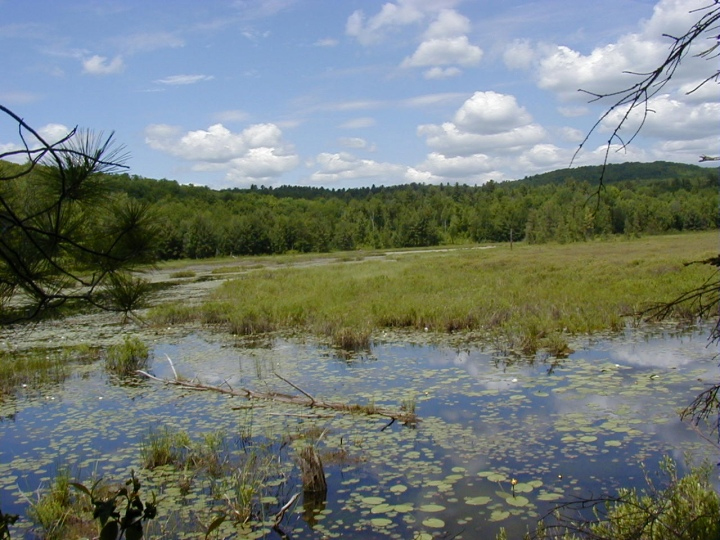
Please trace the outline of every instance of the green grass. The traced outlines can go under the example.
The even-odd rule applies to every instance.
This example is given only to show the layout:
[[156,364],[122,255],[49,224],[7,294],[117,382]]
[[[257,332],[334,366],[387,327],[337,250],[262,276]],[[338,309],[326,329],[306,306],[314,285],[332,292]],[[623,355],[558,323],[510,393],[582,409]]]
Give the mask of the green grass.
[[33,391],[47,384],[59,383],[70,375],[70,362],[87,362],[97,360],[99,353],[99,349],[84,345],[79,345],[55,350],[42,349],[23,351],[0,351],[0,401],[3,395],[8,395],[16,391],[20,388],[26,388]]
[[138,370],[146,369],[149,358],[149,352],[148,348],[142,341],[135,337],[127,338],[120,344],[111,346],[106,353],[105,364],[107,370],[116,375],[122,377],[133,375]]
[[[717,232],[559,245],[502,245],[489,249],[462,249],[453,251],[404,253],[364,262],[329,264],[255,272],[224,284],[200,307],[160,306],[150,315],[160,323],[192,321],[219,325],[236,334],[252,334],[273,331],[306,332],[331,339],[342,329],[360,334],[387,328],[410,329],[437,332],[475,331],[502,341],[515,350],[531,354],[540,348],[563,351],[564,336],[623,329],[629,319],[655,302],[668,301],[705,281],[714,272],[711,266],[682,264],[717,255]],[[672,313],[675,318],[688,318],[692,309],[680,306]]]

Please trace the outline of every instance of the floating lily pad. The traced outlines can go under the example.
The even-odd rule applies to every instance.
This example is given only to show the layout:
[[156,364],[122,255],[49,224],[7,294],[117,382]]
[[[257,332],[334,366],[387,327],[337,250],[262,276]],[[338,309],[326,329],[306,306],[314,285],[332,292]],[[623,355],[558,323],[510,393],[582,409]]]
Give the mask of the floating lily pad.
[[502,521],[506,519],[510,516],[510,512],[508,511],[500,510],[496,510],[491,513],[491,514],[489,518],[489,521],[494,522]]
[[443,520],[436,518],[428,518],[424,520],[423,520],[422,524],[427,527],[430,528],[442,528],[445,526],[445,522]]
[[520,507],[525,506],[529,504],[529,500],[523,496],[518,495],[516,496],[512,496],[505,499],[507,503],[513,506]]
[[419,510],[423,512],[431,513],[440,512],[444,510],[445,510],[445,506],[440,505],[436,504],[426,504],[419,507]]
[[479,496],[475,497],[465,497],[465,503],[472,506],[479,506],[488,504],[492,499],[486,496]]

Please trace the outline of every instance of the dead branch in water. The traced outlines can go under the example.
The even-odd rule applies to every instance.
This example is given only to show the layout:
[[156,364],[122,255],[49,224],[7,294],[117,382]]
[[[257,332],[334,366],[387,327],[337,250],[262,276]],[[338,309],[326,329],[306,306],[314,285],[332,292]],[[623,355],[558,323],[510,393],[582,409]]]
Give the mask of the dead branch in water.
[[395,410],[377,406],[373,404],[363,405],[321,400],[314,397],[286,379],[276,374],[277,377],[304,395],[300,396],[276,392],[258,392],[244,388],[233,389],[226,381],[223,386],[217,386],[202,383],[196,380],[189,380],[179,377],[173,365],[172,360],[167,357],[174,374],[174,379],[162,379],[139,369],[137,373],[151,379],[167,385],[177,386],[184,389],[202,391],[209,391],[231,396],[255,400],[263,400],[321,409],[331,410],[356,414],[375,415],[381,416],[407,424],[416,424],[418,420],[417,415],[411,412]]

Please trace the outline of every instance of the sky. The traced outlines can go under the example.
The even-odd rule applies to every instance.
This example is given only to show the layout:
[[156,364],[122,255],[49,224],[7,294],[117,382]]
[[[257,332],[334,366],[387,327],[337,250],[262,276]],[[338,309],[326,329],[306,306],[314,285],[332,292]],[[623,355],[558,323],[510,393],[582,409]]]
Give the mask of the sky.
[[[572,166],[601,164],[610,132],[622,111],[616,111],[600,124],[573,162],[574,152],[611,102],[591,102],[590,93],[614,92],[635,84],[639,77],[626,72],[648,72],[661,63],[672,42],[662,34],[681,35],[698,19],[698,11],[713,0],[491,0],[43,0],[0,0],[0,102],[49,140],[58,140],[75,126],[114,136],[128,153],[129,174],[220,188],[292,185],[344,188],[410,183],[480,185],[490,180],[503,181]],[[655,96],[640,136],[626,149],[612,148],[610,162],[665,160],[697,164],[700,155],[720,154],[720,92],[714,80],[693,93],[687,93],[717,68],[715,62],[688,55],[673,80]],[[0,118],[0,154],[19,146],[18,126],[4,114]]]

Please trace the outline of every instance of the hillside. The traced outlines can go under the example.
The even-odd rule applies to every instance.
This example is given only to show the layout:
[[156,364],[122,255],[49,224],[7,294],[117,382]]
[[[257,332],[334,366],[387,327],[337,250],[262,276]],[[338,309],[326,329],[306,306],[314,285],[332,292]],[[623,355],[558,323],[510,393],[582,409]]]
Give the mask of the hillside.
[[[99,179],[111,197],[130,197],[151,205],[158,219],[157,252],[160,259],[213,257],[219,255],[250,255],[349,250],[360,248],[397,248],[473,242],[527,241],[532,243],[585,241],[616,235],[632,236],[718,228],[718,169],[664,162],[609,165],[605,173],[604,190],[597,190],[601,167],[565,169],[508,182],[489,182],[481,186],[412,184],[351,189],[335,189],[294,186],[215,190],[201,186],[183,185],[171,180],[154,180],[126,174],[107,175]],[[3,164],[3,176],[18,169],[17,165]],[[4,182],[0,190],[10,190],[12,183]]]

